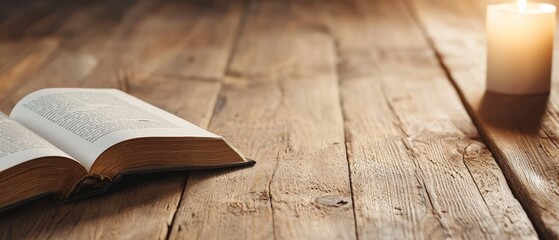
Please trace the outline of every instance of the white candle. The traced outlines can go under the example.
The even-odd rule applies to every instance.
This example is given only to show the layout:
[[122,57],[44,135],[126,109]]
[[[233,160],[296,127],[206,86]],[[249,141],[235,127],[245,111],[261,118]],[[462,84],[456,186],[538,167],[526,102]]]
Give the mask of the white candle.
[[486,29],[487,33],[487,91],[509,94],[533,94],[549,92],[551,84],[552,56],[553,52],[553,41],[555,29],[555,15],[556,9],[554,5],[543,3],[528,3],[519,0],[518,4],[512,3],[505,3],[489,5],[487,11]]

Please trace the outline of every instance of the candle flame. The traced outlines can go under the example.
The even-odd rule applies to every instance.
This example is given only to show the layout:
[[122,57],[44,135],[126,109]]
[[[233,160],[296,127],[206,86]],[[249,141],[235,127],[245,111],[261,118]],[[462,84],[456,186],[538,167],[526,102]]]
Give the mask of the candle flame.
[[526,7],[526,0],[519,0],[517,1],[518,9],[521,12],[525,11]]

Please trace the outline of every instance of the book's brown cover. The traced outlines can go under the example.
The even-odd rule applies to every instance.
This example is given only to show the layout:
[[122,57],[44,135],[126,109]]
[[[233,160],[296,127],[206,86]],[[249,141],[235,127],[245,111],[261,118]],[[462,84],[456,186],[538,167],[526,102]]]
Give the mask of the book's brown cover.
[[[174,167],[154,168],[139,170],[133,170],[120,173],[113,178],[103,177],[88,176],[84,178],[78,183],[77,183],[72,192],[67,198],[58,198],[59,202],[64,203],[102,194],[109,190],[112,184],[119,182],[124,175],[139,174],[146,174],[160,172],[181,171],[204,170],[247,167],[256,164],[256,161],[247,158],[248,161],[244,162],[220,165],[212,166],[202,166],[180,167]],[[0,208],[0,212],[3,212],[26,203],[49,195],[53,195],[53,193],[44,193],[28,199],[23,200],[13,204]]]
[[138,170],[134,170],[122,172],[117,175],[112,179],[106,178],[98,178],[98,182],[91,184],[85,184],[85,185],[75,189],[70,196],[63,200],[63,202],[73,201],[84,198],[101,194],[109,190],[110,186],[114,183],[120,181],[122,177],[126,175],[139,174],[145,174],[161,172],[180,171],[204,170],[219,169],[241,167],[252,166],[257,162],[251,159],[247,159],[248,161],[239,163],[225,164],[213,166],[201,166],[179,167],[172,167],[154,168]]

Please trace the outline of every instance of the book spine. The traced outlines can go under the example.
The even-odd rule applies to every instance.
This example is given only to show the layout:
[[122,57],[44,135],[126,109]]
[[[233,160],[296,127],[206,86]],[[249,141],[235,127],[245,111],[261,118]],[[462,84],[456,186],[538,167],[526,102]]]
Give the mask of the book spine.
[[91,175],[92,176],[87,176],[83,178],[75,185],[70,193],[60,201],[65,202],[72,201],[92,196],[104,193],[109,189],[113,182],[111,178],[105,176],[101,176]]

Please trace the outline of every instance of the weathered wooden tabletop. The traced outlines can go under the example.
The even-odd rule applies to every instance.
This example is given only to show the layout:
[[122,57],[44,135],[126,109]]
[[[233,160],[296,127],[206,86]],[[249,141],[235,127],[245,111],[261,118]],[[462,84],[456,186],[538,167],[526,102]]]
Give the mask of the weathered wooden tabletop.
[[551,96],[509,97],[485,93],[485,48],[484,15],[487,0],[436,0],[268,1],[262,0],[206,1],[97,1],[3,1],[0,5],[0,109],[7,113],[20,98],[37,89],[49,87],[117,87],[225,137],[249,157],[258,160],[257,166],[245,169],[197,172],[179,172],[130,176],[101,196],[60,205],[50,198],[40,199],[0,214],[0,239],[87,239],[91,238],[172,239],[324,239],[433,238],[510,239],[559,238],[559,84],[555,84]]

